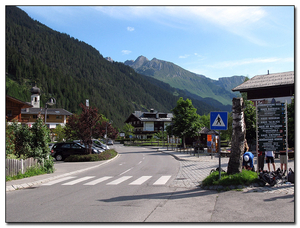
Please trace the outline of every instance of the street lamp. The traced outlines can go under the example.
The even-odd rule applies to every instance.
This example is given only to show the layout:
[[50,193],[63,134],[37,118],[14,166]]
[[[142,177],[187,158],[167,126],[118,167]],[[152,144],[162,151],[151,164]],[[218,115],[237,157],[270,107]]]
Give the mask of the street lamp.
[[162,147],[164,146],[164,142],[163,139],[164,141],[164,137],[163,133],[164,135],[163,131],[163,127],[161,126],[160,128],[162,136]]
[[51,106],[56,104],[56,102],[55,98],[52,97],[50,98],[49,99],[46,103],[45,108],[45,124],[46,126],[47,118],[47,109],[49,104]]
[[[107,130],[108,122],[106,122],[106,145],[107,143]],[[110,124],[114,123],[113,122],[112,119],[109,123]]]

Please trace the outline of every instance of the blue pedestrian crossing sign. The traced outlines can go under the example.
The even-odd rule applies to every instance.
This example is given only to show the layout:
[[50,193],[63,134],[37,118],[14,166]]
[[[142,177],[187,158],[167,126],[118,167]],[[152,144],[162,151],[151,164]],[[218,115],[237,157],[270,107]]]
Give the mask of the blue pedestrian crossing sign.
[[228,126],[228,112],[210,112],[210,129],[213,130],[227,130]]

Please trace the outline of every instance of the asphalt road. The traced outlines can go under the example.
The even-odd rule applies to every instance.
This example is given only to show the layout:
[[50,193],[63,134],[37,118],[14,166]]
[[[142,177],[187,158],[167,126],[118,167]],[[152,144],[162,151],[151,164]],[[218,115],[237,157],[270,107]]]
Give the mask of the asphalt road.
[[172,156],[143,148],[128,148],[124,147],[119,151],[120,157],[102,166],[75,175],[69,176],[31,188],[10,192],[6,194],[6,222],[141,222],[146,221],[155,209],[165,203],[174,190],[168,186],[177,175],[179,168],[179,162]]
[[[267,187],[270,191],[262,191],[258,188],[242,191],[229,191],[221,192],[210,190],[205,190],[195,186],[188,187],[182,184],[188,177],[192,180],[203,178],[200,173],[209,173],[210,169],[217,164],[212,160],[200,160],[184,154],[176,154],[182,159],[176,159],[170,154],[149,148],[126,147],[115,145],[120,156],[110,162],[99,165],[83,163],[77,166],[79,170],[88,166],[94,166],[94,168],[64,176],[27,188],[6,192],[6,222],[136,222],[214,222],[218,223],[229,222],[239,222],[246,223],[259,222],[274,223],[280,222],[291,223],[295,222],[295,202],[294,191],[285,191],[292,186],[286,185],[279,186],[274,189]],[[60,169],[59,175],[65,172],[74,171],[74,163],[56,163],[66,168]]]

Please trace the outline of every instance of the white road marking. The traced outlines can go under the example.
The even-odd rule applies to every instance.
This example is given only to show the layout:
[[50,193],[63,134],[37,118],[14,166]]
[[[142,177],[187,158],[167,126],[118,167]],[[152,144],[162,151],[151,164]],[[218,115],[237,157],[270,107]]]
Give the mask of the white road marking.
[[153,176],[143,176],[134,181],[129,184],[130,185],[140,185],[152,177]]
[[47,183],[41,185],[51,185],[61,182],[74,178],[76,178],[76,176],[70,176],[62,178],[55,180],[51,181]]
[[63,185],[73,185],[86,180],[96,177],[94,176],[87,176],[85,177],[84,177],[77,179],[73,181],[62,184]]
[[118,175],[120,176],[128,172],[133,169],[133,167],[129,169]]
[[163,185],[167,183],[167,181],[172,177],[170,176],[162,176],[152,185]]
[[[62,178],[48,182],[49,183],[41,184],[44,185],[49,186],[55,184],[72,179],[74,180],[68,182],[61,185],[74,185],[81,182],[88,180],[95,177],[96,176],[86,176],[78,179],[74,179],[77,176],[68,176],[63,178]],[[84,185],[92,186],[110,179],[115,178],[114,176],[106,176],[99,178],[83,184]],[[144,183],[150,179],[151,178],[153,178],[153,176],[142,176],[128,184],[129,185],[140,185]],[[134,176],[123,176],[110,182],[105,185],[117,185],[133,177]],[[158,179],[155,181],[153,185],[164,185],[168,182],[171,177],[171,175],[169,176],[162,176]],[[128,172],[130,169],[126,171]]]
[[127,180],[131,178],[133,176],[124,176],[122,177],[117,179],[111,182],[107,183],[107,185],[116,185]]
[[89,182],[83,185],[95,185],[109,179],[113,177],[111,176],[107,176],[100,178],[93,181]]

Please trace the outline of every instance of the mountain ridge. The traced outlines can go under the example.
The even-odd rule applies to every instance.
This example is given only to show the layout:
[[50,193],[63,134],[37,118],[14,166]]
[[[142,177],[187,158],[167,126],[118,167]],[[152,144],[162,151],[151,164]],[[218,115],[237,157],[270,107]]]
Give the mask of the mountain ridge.
[[67,34],[58,32],[31,18],[22,10],[14,6],[6,6],[6,32],[5,41],[6,60],[5,64],[6,78],[5,85],[6,89],[5,93],[25,102],[30,101],[30,88],[36,84],[41,90],[41,107],[43,107],[50,96],[56,99],[56,107],[65,109],[73,113],[81,113],[79,104],[84,103],[87,98],[90,102],[90,106],[96,107],[106,118],[113,121],[113,125],[119,128],[123,126],[126,119],[131,113],[137,110],[148,111],[153,108],[162,112],[170,112],[176,105],[179,96],[191,99],[199,115],[207,114],[211,111],[230,110],[230,106],[225,106],[218,102],[213,106],[202,101],[187,95],[187,92],[175,88],[154,78],[139,74],[133,69],[123,63],[113,61],[111,58],[104,58],[98,50],[86,43],[74,38]]
[[166,83],[175,88],[188,91],[191,93],[203,98],[212,98],[220,102],[225,105],[230,105],[232,101],[232,98],[238,94],[232,92],[231,89],[240,84],[244,82],[245,76],[220,77],[218,80],[214,80],[207,77],[201,74],[197,74],[184,69],[181,67],[171,62],[154,58],[151,60],[147,59],[146,57],[141,55],[135,60],[128,60],[124,62],[124,64],[130,66],[137,72],[141,74],[155,78]]

